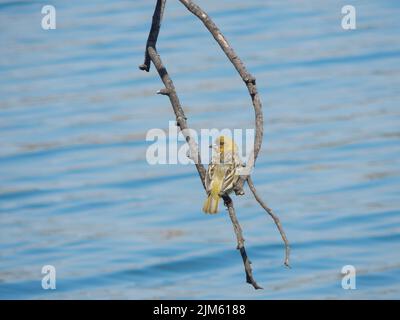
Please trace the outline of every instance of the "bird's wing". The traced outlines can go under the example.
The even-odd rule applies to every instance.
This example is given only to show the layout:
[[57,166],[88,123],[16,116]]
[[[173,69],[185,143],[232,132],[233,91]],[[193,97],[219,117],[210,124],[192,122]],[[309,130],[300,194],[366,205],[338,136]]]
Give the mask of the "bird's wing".
[[224,193],[229,193],[233,188],[238,178],[238,175],[236,175],[236,165],[234,164],[230,164],[228,165],[224,165],[225,169],[224,181],[223,182],[221,192]]
[[209,193],[211,190],[211,186],[212,178],[214,174],[215,170],[215,164],[211,163],[210,163],[207,170],[205,178],[205,184],[207,193]]

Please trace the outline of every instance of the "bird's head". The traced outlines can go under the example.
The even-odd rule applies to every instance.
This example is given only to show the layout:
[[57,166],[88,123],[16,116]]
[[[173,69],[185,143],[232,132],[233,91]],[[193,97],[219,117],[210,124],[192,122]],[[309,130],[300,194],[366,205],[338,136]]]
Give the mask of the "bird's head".
[[222,154],[226,152],[232,153],[237,152],[238,148],[234,141],[230,137],[226,136],[219,136],[215,141],[216,146],[219,152]]

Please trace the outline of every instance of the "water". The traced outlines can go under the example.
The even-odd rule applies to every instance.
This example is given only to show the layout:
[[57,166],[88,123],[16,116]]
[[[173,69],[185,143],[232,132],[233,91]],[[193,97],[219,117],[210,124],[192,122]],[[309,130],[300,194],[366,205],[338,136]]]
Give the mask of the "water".
[[[321,299],[400,298],[400,19],[400,3],[396,1],[352,1],[357,10],[357,31],[341,30],[341,8],[347,1],[219,1],[203,0],[199,2],[220,27],[257,80],[265,111],[265,140],[253,177],[259,192],[280,217],[292,246],[292,269],[283,268],[283,247],[278,233],[270,218],[258,207],[249,193],[235,202],[256,279],[265,289],[256,291],[246,283],[231,223],[226,213],[210,216],[201,212],[204,194],[194,167],[179,165],[149,166],[145,158],[145,133],[152,128],[166,128],[173,117],[168,98],[154,94],[162,85],[153,67],[149,74],[139,71],[155,1],[52,1],[57,10],[57,30],[43,31],[40,26],[42,1],[0,1],[0,299],[87,299],[98,298],[149,299],[236,298],[251,299],[302,298]],[[253,128],[253,113],[246,90],[237,74],[200,22],[176,1],[168,1],[158,48],[174,81],[192,127],[196,129],[212,127]],[[55,265],[57,272],[57,290],[41,289],[42,265]],[[342,290],[341,270],[344,265],[353,265],[357,271],[357,290]]]

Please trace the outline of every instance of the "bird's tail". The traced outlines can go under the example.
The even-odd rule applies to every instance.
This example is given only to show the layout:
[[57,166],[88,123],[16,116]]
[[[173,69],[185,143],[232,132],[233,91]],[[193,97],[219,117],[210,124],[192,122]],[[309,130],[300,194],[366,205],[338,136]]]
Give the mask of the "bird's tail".
[[217,194],[210,193],[206,200],[205,201],[203,206],[203,210],[205,213],[214,214],[218,213],[218,206],[220,198],[221,197]]

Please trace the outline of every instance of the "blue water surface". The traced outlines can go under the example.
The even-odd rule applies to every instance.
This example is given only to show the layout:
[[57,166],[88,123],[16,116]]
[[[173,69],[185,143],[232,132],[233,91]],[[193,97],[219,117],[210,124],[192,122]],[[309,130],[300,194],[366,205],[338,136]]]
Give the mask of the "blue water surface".
[[[264,143],[253,176],[259,192],[280,217],[292,246],[291,270],[283,266],[283,245],[272,220],[257,205],[249,192],[235,202],[256,279],[265,289],[256,291],[246,283],[241,260],[230,220],[224,209],[219,215],[204,215],[201,211],[204,193],[194,167],[190,165],[149,165],[146,160],[146,132],[153,128],[168,129],[168,121],[175,120],[168,99],[154,93],[163,86],[154,68],[148,74],[137,69],[142,62],[155,1],[51,1],[57,11],[57,30],[41,29],[41,10],[47,1],[0,1],[0,299],[281,299],[399,299],[400,293],[400,2],[395,0],[356,0],[351,3],[357,10],[357,30],[342,30],[341,9],[348,1],[240,0],[197,0],[219,26],[257,81],[265,112]],[[177,1],[168,1],[158,44],[158,49],[175,83],[191,127],[197,130],[204,128],[253,128],[254,119],[250,99],[240,78],[204,26]],[[346,264],[356,267],[356,290],[342,290],[341,271]],[[42,290],[43,265],[52,265],[56,268],[57,290]]]

